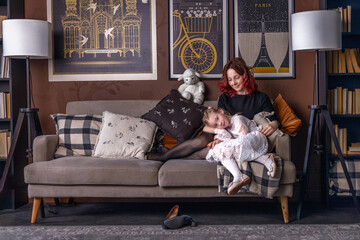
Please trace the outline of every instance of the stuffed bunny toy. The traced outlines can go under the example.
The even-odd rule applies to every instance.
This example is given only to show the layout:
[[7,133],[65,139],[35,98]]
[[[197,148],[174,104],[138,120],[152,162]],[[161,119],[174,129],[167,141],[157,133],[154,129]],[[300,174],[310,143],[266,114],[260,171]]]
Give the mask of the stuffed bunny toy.
[[204,97],[205,87],[204,83],[200,81],[200,74],[194,70],[190,68],[185,70],[183,74],[178,78],[178,82],[179,81],[183,80],[185,82],[183,84],[179,86],[178,90],[183,97],[188,100],[193,99],[194,103],[202,104],[204,100]]

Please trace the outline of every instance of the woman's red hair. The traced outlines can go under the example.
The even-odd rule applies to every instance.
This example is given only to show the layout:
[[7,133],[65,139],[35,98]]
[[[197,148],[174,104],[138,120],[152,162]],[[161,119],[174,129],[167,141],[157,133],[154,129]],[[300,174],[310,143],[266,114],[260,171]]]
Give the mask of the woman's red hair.
[[258,85],[256,84],[254,76],[252,70],[251,72],[252,67],[246,65],[245,61],[241,58],[233,58],[224,66],[223,73],[222,77],[218,83],[218,88],[219,86],[220,91],[229,96],[234,97],[237,93],[228,83],[227,75],[227,71],[230,69],[234,69],[237,73],[243,76],[244,76],[244,80],[243,84],[244,86],[247,90],[247,95],[250,95],[249,96],[254,92],[258,91]]

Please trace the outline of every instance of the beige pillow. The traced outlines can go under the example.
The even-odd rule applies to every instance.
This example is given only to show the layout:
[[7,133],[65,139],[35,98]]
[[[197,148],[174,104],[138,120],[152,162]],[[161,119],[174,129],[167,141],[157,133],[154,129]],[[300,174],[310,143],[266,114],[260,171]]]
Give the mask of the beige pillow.
[[[257,125],[262,125],[263,127],[269,123],[270,122],[269,117],[273,115],[275,113],[273,112],[260,112],[255,115],[253,120],[255,121]],[[272,152],[275,146],[275,141],[277,136],[282,136],[283,134],[283,132],[281,130],[277,129],[274,133],[269,136],[267,136],[268,144],[268,152]]]
[[145,159],[145,153],[151,150],[153,144],[157,127],[153,122],[144,119],[132,117],[126,115],[116,114],[106,111],[103,114],[103,119],[101,127],[94,150],[93,156],[107,158],[130,158],[132,157],[140,159]]

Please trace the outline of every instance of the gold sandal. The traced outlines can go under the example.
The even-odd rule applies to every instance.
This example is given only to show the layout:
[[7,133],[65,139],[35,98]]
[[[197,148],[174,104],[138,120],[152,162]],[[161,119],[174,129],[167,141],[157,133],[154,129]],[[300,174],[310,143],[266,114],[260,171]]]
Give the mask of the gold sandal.
[[229,194],[227,195],[232,195],[238,193],[238,192],[242,187],[247,185],[250,181],[250,179],[251,178],[247,177],[240,182],[231,182],[228,187],[227,193]]

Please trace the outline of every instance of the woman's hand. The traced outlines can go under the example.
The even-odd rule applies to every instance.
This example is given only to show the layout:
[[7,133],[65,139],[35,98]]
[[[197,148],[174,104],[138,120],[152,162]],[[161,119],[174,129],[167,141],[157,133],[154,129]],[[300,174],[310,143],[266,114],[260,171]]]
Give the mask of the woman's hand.
[[262,128],[261,133],[262,133],[266,136],[270,136],[273,133],[278,129],[278,125],[277,122],[273,121],[272,121]]
[[213,149],[215,146],[216,145],[221,142],[223,142],[221,140],[217,139],[215,139],[215,140],[211,142],[208,144],[207,143],[207,147]]

